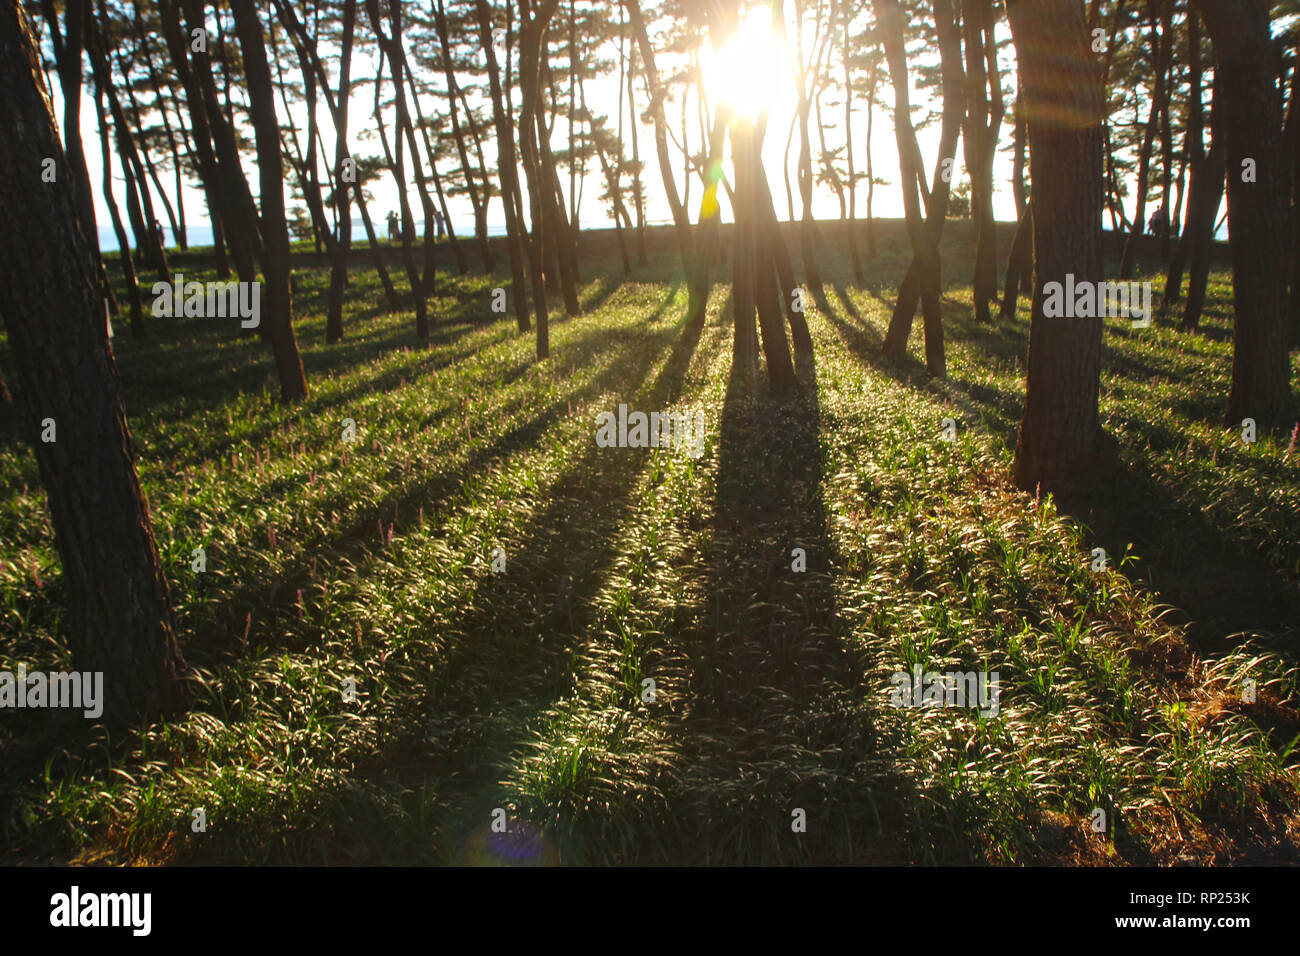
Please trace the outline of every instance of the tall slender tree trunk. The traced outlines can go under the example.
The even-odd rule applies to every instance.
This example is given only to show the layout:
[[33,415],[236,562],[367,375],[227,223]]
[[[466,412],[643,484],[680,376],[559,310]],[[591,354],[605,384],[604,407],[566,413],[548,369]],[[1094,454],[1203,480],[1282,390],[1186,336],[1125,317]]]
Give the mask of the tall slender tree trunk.
[[848,237],[850,256],[855,280],[860,283],[865,280],[858,244],[856,190],[857,176],[855,163],[852,131],[853,125],[853,90],[851,63],[851,44],[849,30],[849,18],[846,17],[843,25],[841,54],[843,62],[845,129],[846,144],[845,149],[848,183]]
[[110,303],[110,309],[116,313],[117,305],[101,256],[93,198],[93,189],[85,159],[80,127],[81,97],[83,77],[82,54],[90,18],[89,0],[67,0],[64,5],[64,28],[61,32],[54,0],[41,0],[41,10],[48,27],[63,99],[63,132],[65,153],[68,159],[70,178],[78,211],[86,230],[99,286]]
[[241,46],[248,89],[251,121],[255,129],[262,213],[261,220],[266,288],[264,320],[279,375],[282,401],[295,401],[307,396],[307,384],[292,324],[290,245],[283,196],[284,181],[278,120],[275,112],[273,87],[257,7],[253,0],[231,0],[236,32]]
[[1161,184],[1160,216],[1164,223],[1164,228],[1160,238],[1160,255],[1162,261],[1168,262],[1176,219],[1171,213],[1171,195],[1173,179],[1173,139],[1171,109],[1175,80],[1172,49],[1174,32],[1172,20],[1174,0],[1165,0],[1161,5],[1162,39],[1164,39],[1167,68],[1160,106]]
[[965,127],[966,161],[972,185],[971,212],[975,227],[975,259],[973,281],[973,299],[977,320],[991,322],[989,303],[998,297],[997,238],[993,207],[993,170],[1004,109],[1000,75],[997,67],[993,12],[990,4],[981,0],[963,0],[962,6],[968,95]]
[[1004,294],[999,313],[999,318],[1005,320],[1014,316],[1017,308],[1019,296],[1022,290],[1033,297],[1033,237],[1032,200],[1020,215],[1006,267]]
[[492,32],[491,10],[486,0],[476,0],[475,12],[480,34],[480,44],[485,54],[498,151],[498,165],[503,202],[507,224],[507,249],[512,278],[511,295],[520,332],[529,332],[531,324],[524,267],[524,225],[514,199],[518,192],[517,163],[512,121],[506,110]]
[[687,326],[694,329],[703,328],[711,289],[711,271],[718,244],[721,219],[718,195],[729,122],[729,115],[725,107],[720,106],[716,115],[710,137],[708,163],[704,173],[704,188],[696,231],[697,244],[687,318]]
[[540,85],[541,69],[541,53],[546,27],[558,6],[558,0],[544,0],[536,14],[531,14],[529,0],[519,0],[521,21],[520,82],[523,103],[521,121],[523,158],[532,208],[532,240],[529,247],[529,261],[534,302],[537,319],[536,353],[539,360],[549,357],[549,320],[546,296],[546,272],[545,267],[547,220],[551,218],[548,208],[555,198],[543,168],[538,141],[538,129],[542,126]]
[[176,110],[182,141],[184,137],[184,129],[179,107],[171,96],[165,93],[156,68],[152,46],[149,41],[149,34],[140,16],[140,9],[137,5],[134,9],[136,16],[134,22],[137,38],[140,43],[156,104],[161,118],[171,160],[174,177],[174,189],[176,197],[176,219],[174,236],[181,251],[188,250],[188,240],[183,189],[183,170],[177,145],[177,138],[171,124],[168,106],[173,106]]
[[125,113],[115,90],[102,35],[97,27],[88,33],[86,45],[97,90],[106,98],[115,131],[118,154],[121,162],[125,180],[128,216],[145,262],[156,270],[160,280],[169,282],[171,277],[162,243],[154,227],[153,207],[148,197],[148,187]]
[[750,182],[754,166],[752,160],[754,133],[754,122],[739,118],[732,132],[735,204],[733,271],[733,368],[739,370],[740,377],[747,388],[753,388],[757,381],[759,365],[756,325],[756,300],[754,288],[754,265],[756,244],[753,209],[753,193]]
[[[630,118],[629,129],[632,152],[632,163],[631,167],[633,204],[636,215],[636,232],[638,256],[638,265],[644,266],[648,263],[645,235],[645,196],[643,184],[639,146],[638,118],[636,110],[635,88],[637,45],[634,38],[628,52],[628,69],[626,78]],[[620,4],[621,9],[626,9],[626,4]]]
[[143,302],[131,252],[131,247],[112,188],[112,165],[108,131],[103,107],[102,92],[96,88],[96,105],[99,117],[99,130],[101,150],[102,193],[105,204],[108,209],[119,247],[119,255],[126,283],[131,312],[130,317],[130,326],[132,334],[137,337],[144,337],[146,330],[143,315]]
[[[179,236],[179,225],[175,210],[161,182],[158,170],[143,134],[142,111],[129,82],[123,84],[130,107],[129,115],[134,118],[140,141],[138,149],[139,156],[145,166],[143,171],[147,176],[147,181],[152,184],[164,208],[173,236]],[[165,118],[165,105],[160,102],[156,104],[159,113]],[[159,244],[165,253],[165,242],[159,238]],[[126,71],[119,64],[124,76]],[[144,195],[149,195],[147,187]],[[147,214],[153,216],[151,209]]]
[[1154,53],[1154,68],[1155,79],[1151,102],[1140,149],[1135,212],[1131,230],[1124,247],[1120,268],[1120,278],[1130,279],[1134,269],[1137,245],[1146,227],[1145,209],[1149,191],[1151,154],[1161,112],[1167,105],[1167,83],[1172,35],[1165,22],[1163,10],[1168,0],[1149,0],[1151,26],[1150,45]]
[[104,316],[104,302],[90,244],[73,190],[42,188],[36,173],[46,157],[54,157],[60,174],[71,177],[68,158],[57,136],[31,25],[16,0],[0,0],[0,93],[10,125],[25,135],[0,137],[0,257],[12,271],[0,288],[0,306],[20,377],[24,414],[33,436],[52,418],[55,441],[36,440],[34,448],[60,556],[69,612],[69,644],[75,669],[104,674],[104,722],[118,726],[178,709],[186,700],[179,677],[184,665],[176,643],[167,586],[132,454],[131,438]]
[[1203,163],[1201,198],[1198,205],[1196,218],[1189,220],[1186,230],[1189,243],[1188,290],[1181,327],[1186,331],[1197,331],[1204,307],[1216,221],[1225,190],[1224,170],[1226,150],[1221,136],[1213,143]]
[[944,112],[933,188],[930,193],[927,218],[922,214],[923,162],[910,114],[909,84],[903,37],[903,13],[897,0],[874,0],[895,96],[895,133],[898,146],[907,227],[914,257],[901,285],[883,349],[893,359],[905,355],[918,300],[923,314],[927,371],[940,379],[946,375],[940,294],[941,278],[938,244],[946,212],[951,177],[945,175],[945,159],[951,164],[965,113],[960,40],[951,0],[934,0],[934,12],[939,36],[944,97]]
[[[186,99],[191,118],[191,131],[197,164],[214,224],[214,236],[219,233],[242,282],[256,281],[256,257],[260,254],[254,210],[236,150],[233,159],[229,154],[234,140],[215,134],[216,125],[224,122],[217,104],[207,52],[193,51],[190,29],[202,29],[202,8],[197,9],[198,23],[191,22],[183,30],[177,0],[157,0],[164,37],[172,62],[186,90]],[[185,0],[187,21],[194,12],[191,0]],[[228,165],[233,161],[238,175],[233,177]]]
[[[299,172],[304,197],[307,202],[319,241],[323,241],[331,267],[330,289],[326,325],[326,342],[335,343],[343,338],[342,306],[344,289],[347,283],[347,264],[351,241],[350,192],[352,182],[356,181],[355,169],[345,170],[344,165],[347,158],[347,120],[350,95],[350,69],[355,30],[356,0],[346,0],[341,11],[343,32],[338,68],[340,91],[337,101],[330,96],[328,81],[315,50],[315,45],[289,3],[284,0],[276,0],[276,9],[297,53],[309,110],[310,148]],[[336,232],[331,230],[326,217],[325,204],[316,171],[316,92],[318,84],[325,94],[326,104],[335,127],[335,153],[332,180],[334,184],[333,198],[336,209]]]
[[460,97],[460,90],[452,60],[452,49],[442,0],[438,0],[433,7],[434,22],[442,49],[443,70],[448,89],[448,105],[453,137],[461,164],[467,193],[474,214],[476,239],[485,271],[490,272],[495,271],[495,262],[487,236],[486,223],[486,196],[479,188],[474,178],[464,134],[461,126],[457,101]]
[[677,241],[683,264],[689,274],[693,245],[689,215],[681,201],[672,171],[672,165],[668,147],[667,122],[664,111],[665,90],[661,84],[651,43],[639,0],[623,0],[641,53],[647,88],[650,98],[650,111],[654,126],[656,149],[665,198],[670,208],[677,236]]
[[873,65],[868,93],[866,140],[866,168],[867,190],[866,204],[868,255],[874,259],[877,255],[876,233],[873,207],[875,183],[872,142],[876,97],[879,81],[878,68]]
[[[543,199],[543,216],[549,216],[547,227],[548,240],[557,260],[559,284],[567,315],[571,317],[578,315],[581,310],[576,290],[580,282],[576,252],[576,241],[571,232],[577,224],[571,224],[565,214],[562,189],[557,165],[550,143],[550,134],[541,109],[536,111],[537,125],[538,171],[542,179]],[[542,36],[538,46],[539,74],[550,74],[544,24]]]
[[1104,91],[1091,50],[1091,39],[1079,0],[1011,0],[1008,11],[1024,93],[1030,148],[1035,269],[1025,405],[1014,462],[1014,476],[1019,488],[1069,492],[1087,488],[1108,444],[1099,416],[1101,318],[1046,315],[1047,285],[1068,280],[1096,282],[1102,278],[1101,241]]
[[1290,210],[1284,198],[1290,194],[1290,172],[1282,142],[1282,102],[1276,79],[1278,72],[1270,31],[1269,5],[1251,0],[1194,0],[1215,46],[1216,82],[1221,84],[1221,126],[1225,146],[1230,244],[1233,264],[1234,346],[1232,382],[1224,423],[1237,427],[1244,418],[1253,418],[1260,429],[1290,428],[1296,419],[1290,386],[1289,338],[1291,325],[1287,307],[1288,247],[1290,236]]
[[801,0],[795,0],[795,31],[798,96],[795,115],[799,134],[799,150],[797,166],[797,180],[801,205],[801,216],[799,230],[799,242],[805,282],[812,289],[821,290],[822,282],[816,259],[817,228],[812,209],[813,181],[810,129],[810,115],[817,71],[816,64],[805,64],[803,52],[803,6]]
[[[449,244],[457,264],[458,275],[468,275],[468,260],[455,232],[436,164],[436,154],[422,110],[414,76],[408,65],[405,70],[415,114],[416,125],[419,127],[429,165],[429,180],[433,185],[439,208],[442,214]],[[435,212],[432,204],[433,196],[428,196],[426,188],[425,193],[428,200],[426,207],[426,267],[427,281],[423,284],[426,296],[431,295],[434,289],[433,253],[436,230]],[[412,131],[408,136],[413,157],[419,157]],[[417,169],[422,167],[417,158]]]
[[334,195],[337,206],[337,220],[339,233],[336,253],[331,262],[331,277],[326,332],[328,342],[339,342],[343,336],[343,293],[348,281],[348,264],[352,235],[352,224],[349,183],[344,175],[344,163],[351,158],[347,150],[348,108],[351,93],[350,70],[355,31],[356,0],[345,0],[342,12],[343,35],[339,63],[339,90],[332,118],[335,128],[335,156],[333,169]]
[[1201,56],[1200,21],[1195,9],[1189,6],[1187,20],[1188,83],[1189,87],[1184,145],[1185,163],[1189,170],[1187,189],[1187,210],[1178,239],[1168,263],[1162,300],[1162,313],[1172,303],[1180,299],[1183,276],[1191,250],[1193,226],[1203,214],[1201,208],[1207,199],[1204,179],[1207,174],[1203,138],[1203,96]]
[[1292,219],[1291,284],[1289,303],[1292,327],[1291,344],[1292,350],[1300,349],[1300,68],[1293,64],[1292,69],[1290,102],[1285,132],[1287,146],[1291,160],[1292,192]]

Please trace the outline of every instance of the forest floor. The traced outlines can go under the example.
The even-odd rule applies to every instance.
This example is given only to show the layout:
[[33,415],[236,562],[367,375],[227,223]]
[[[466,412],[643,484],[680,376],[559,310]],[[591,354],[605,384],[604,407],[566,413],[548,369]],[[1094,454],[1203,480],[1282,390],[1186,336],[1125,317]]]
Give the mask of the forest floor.
[[[585,237],[583,315],[569,320],[552,300],[551,358],[535,362],[534,341],[488,307],[501,276],[440,277],[432,349],[415,351],[412,315],[387,313],[373,272],[354,273],[342,344],[324,343],[327,270],[299,268],[295,304],[310,399],[281,407],[267,346],[214,319],[153,319],[143,341],[118,324],[114,343],[142,476],[193,682],[190,711],[112,739],[91,721],[28,710],[0,715],[0,863],[881,863],[1219,864],[1300,862],[1300,455],[1279,435],[1248,444],[1220,423],[1231,370],[1230,289],[1216,272],[1201,334],[1110,321],[1103,346],[1102,419],[1120,445],[1124,473],[1081,515],[1016,490],[1007,478],[1024,389],[1027,303],[1013,320],[982,326],[970,314],[968,226],[950,223],[945,249],[948,381],[930,381],[917,358],[890,364],[877,351],[906,259],[905,232],[890,223],[858,283],[831,229],[822,243],[825,295],[809,313],[816,357],[795,397],[748,395],[732,381],[729,290],[716,286],[703,331],[684,330],[685,294],[668,234],[654,233],[651,263],[624,279],[609,235]],[[0,411],[0,667],[68,668],[59,561],[17,404]],[[625,402],[631,410],[704,409],[708,427],[703,453],[596,446],[594,417]],[[998,672],[1000,711],[891,707],[891,674],[922,670]],[[176,260],[187,278],[213,278],[200,255]],[[192,549],[203,546],[207,571],[191,571]],[[1093,571],[1095,547],[1108,552],[1107,570]]]

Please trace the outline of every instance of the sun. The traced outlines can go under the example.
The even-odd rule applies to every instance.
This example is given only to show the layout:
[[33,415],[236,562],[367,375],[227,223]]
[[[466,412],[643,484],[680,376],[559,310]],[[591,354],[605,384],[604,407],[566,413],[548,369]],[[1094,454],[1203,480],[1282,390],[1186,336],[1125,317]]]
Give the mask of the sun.
[[701,64],[707,89],[720,105],[753,121],[780,100],[789,80],[787,57],[773,29],[772,12],[769,4],[761,3],[745,9],[735,35],[718,51],[706,44],[701,53]]

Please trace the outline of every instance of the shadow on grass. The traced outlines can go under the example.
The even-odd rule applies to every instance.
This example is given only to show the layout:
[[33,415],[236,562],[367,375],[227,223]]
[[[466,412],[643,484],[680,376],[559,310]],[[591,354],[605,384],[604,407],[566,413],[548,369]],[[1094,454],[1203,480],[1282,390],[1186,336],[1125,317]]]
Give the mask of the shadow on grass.
[[[240,630],[246,613],[255,613],[258,630],[278,631],[277,618],[291,619],[294,614],[293,596],[298,588],[310,589],[312,564],[319,555],[348,556],[355,561],[356,556],[379,546],[377,521],[398,515],[392,526],[394,535],[404,533],[414,524],[420,508],[447,500],[468,480],[504,462],[513,452],[530,446],[574,409],[607,390],[642,380],[649,363],[649,348],[629,347],[638,332],[621,329],[599,329],[558,346],[551,360],[561,368],[569,354],[619,354],[590,385],[561,395],[477,449],[461,465],[440,470],[367,507],[347,527],[338,529],[329,539],[302,551],[274,581],[255,580],[222,597],[226,613],[212,620],[194,640],[196,651],[220,658],[231,652],[227,636]],[[532,401],[526,394],[501,413],[509,417]],[[641,338],[666,338],[672,332],[665,330],[655,333],[643,332]],[[268,594],[279,595],[279,600],[268,599]]]
[[[550,504],[526,523],[513,547],[507,573],[482,580],[473,602],[449,627],[458,638],[428,683],[422,736],[408,740],[396,767],[386,759],[359,774],[394,774],[413,782],[436,776],[440,782],[436,841],[413,856],[445,862],[490,862],[474,855],[496,807],[507,805],[501,781],[518,753],[527,728],[572,687],[577,654],[596,614],[595,598],[604,588],[617,556],[618,529],[635,510],[631,495],[651,458],[635,450],[598,448],[593,442],[549,492]],[[633,374],[610,374],[624,396],[649,406],[667,401],[679,389],[698,340],[698,331],[677,336],[666,362],[654,381],[645,386],[648,365]],[[582,848],[561,837],[561,860],[581,863]],[[412,847],[394,841],[385,853],[412,859]]]
[[[687,665],[687,700],[673,734],[682,741],[682,771],[672,799],[674,859],[655,862],[732,864],[865,862],[904,857],[891,835],[902,831],[898,821],[890,820],[884,792],[903,785],[882,769],[880,736],[865,701],[878,696],[865,677],[865,664],[844,635],[832,579],[833,557],[823,496],[824,458],[820,440],[821,417],[814,378],[786,398],[749,395],[733,372],[721,418],[717,486],[706,606],[696,609],[696,622],[682,634]],[[806,814],[807,833],[793,830],[798,808]],[[796,547],[806,554],[806,571],[794,570]]]
[[1104,548],[1116,563],[1131,543],[1141,560],[1124,568],[1127,576],[1153,593],[1160,602],[1177,609],[1170,622],[1183,626],[1190,643],[1203,652],[1220,654],[1230,649],[1242,633],[1259,632],[1267,646],[1290,664],[1300,663],[1300,625],[1295,616],[1300,603],[1300,586],[1251,553],[1255,543],[1231,535],[1216,527],[1196,508],[1179,501],[1178,490],[1155,479],[1126,461],[1111,484],[1097,493],[1088,511],[1071,514],[1086,527],[1092,544]]
[[[344,856],[350,862],[476,862],[473,853],[495,807],[504,805],[499,780],[516,754],[527,727],[572,685],[574,663],[595,611],[594,602],[617,557],[618,528],[635,506],[630,496],[650,458],[631,450],[598,448],[592,442],[549,490],[546,507],[531,515],[511,537],[507,573],[482,577],[467,604],[434,630],[413,637],[429,661],[419,698],[404,710],[400,726],[387,730],[385,747],[348,774],[347,799],[336,808],[349,819],[331,821],[353,835],[349,842],[323,836],[311,828],[281,834],[271,858],[323,863]],[[625,352],[581,395],[559,398],[525,424],[505,433],[456,471],[404,491],[399,503],[391,497],[372,511],[389,514],[396,503],[408,517],[417,503],[435,502],[461,482],[503,460],[510,449],[531,445],[564,414],[566,406],[611,387],[637,402],[662,402],[679,389],[699,337],[667,327],[642,338],[621,329],[600,331],[611,341],[588,344],[598,351],[623,347]],[[375,535],[371,514],[357,522],[356,550],[368,549]],[[644,385],[654,361],[656,340],[662,340],[669,357],[651,384]],[[400,793],[412,806],[371,803],[365,793]]]

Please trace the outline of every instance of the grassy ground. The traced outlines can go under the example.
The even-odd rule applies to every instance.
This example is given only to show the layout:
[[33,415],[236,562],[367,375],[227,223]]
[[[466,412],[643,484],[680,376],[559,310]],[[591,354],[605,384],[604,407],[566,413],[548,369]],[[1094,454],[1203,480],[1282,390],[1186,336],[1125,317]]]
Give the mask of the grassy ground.
[[[1120,441],[1126,474],[1084,515],[1017,492],[1006,479],[1022,397],[1027,316],[985,327],[970,318],[966,229],[951,228],[945,258],[950,381],[929,382],[918,362],[886,363],[877,351],[906,251],[902,230],[887,225],[865,283],[854,283],[834,235],[825,238],[826,295],[810,318],[817,357],[797,398],[747,395],[730,377],[729,301],[717,288],[701,334],[683,331],[684,296],[669,243],[625,281],[607,241],[588,239],[583,316],[554,322],[548,362],[487,307],[498,278],[447,279],[433,303],[435,347],[416,352],[410,314],[386,315],[373,273],[356,272],[343,344],[324,344],[325,271],[299,270],[296,325],[313,394],[301,406],[279,407],[266,347],[210,320],[157,319],[146,341],[114,340],[142,474],[194,684],[190,712],[121,737],[31,710],[0,715],[0,860],[106,862],[1226,863],[1300,861],[1300,461],[1282,436],[1247,445],[1219,424],[1232,361],[1225,275],[1215,275],[1203,334],[1188,338],[1166,322],[1139,333],[1113,322],[1103,345],[1103,419]],[[32,458],[13,408],[0,409],[0,667],[67,667],[59,566]],[[704,408],[710,425],[704,455],[596,447],[594,415],[625,402],[633,409]],[[891,708],[889,675],[917,664],[936,670],[998,670],[1001,712]],[[1094,807],[1107,811],[1107,833],[1089,831]],[[207,572],[190,571],[191,550],[206,548]],[[1090,570],[1098,546],[1110,556],[1107,571]],[[1242,702],[1245,678],[1258,682],[1256,702]],[[957,441],[942,440],[944,418],[957,421]],[[191,830],[194,809],[206,811],[207,832]],[[791,570],[794,548],[807,553],[807,571]]]

